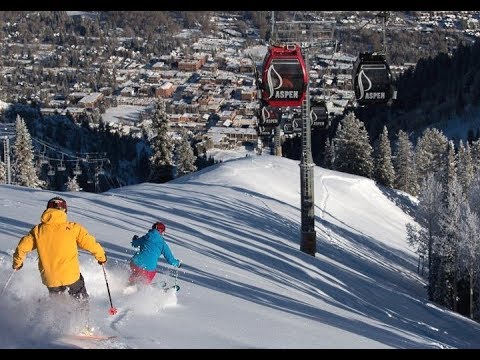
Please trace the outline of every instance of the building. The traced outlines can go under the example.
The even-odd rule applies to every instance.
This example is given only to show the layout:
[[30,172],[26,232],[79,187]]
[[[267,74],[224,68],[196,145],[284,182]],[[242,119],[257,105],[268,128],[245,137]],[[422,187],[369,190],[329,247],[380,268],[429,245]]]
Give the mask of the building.
[[219,127],[212,127],[207,131],[207,136],[214,140],[214,147],[215,145],[215,139],[220,139],[224,138],[228,139],[229,145],[233,147],[247,143],[257,144],[258,135],[257,132],[254,128]]
[[182,60],[178,62],[178,70],[180,71],[191,72],[199,70],[202,67],[203,63],[203,59],[198,59],[194,60]]
[[88,109],[92,109],[98,106],[101,101],[103,100],[104,96],[104,94],[99,92],[96,92],[89,94],[81,99],[79,100],[78,105],[84,108]]

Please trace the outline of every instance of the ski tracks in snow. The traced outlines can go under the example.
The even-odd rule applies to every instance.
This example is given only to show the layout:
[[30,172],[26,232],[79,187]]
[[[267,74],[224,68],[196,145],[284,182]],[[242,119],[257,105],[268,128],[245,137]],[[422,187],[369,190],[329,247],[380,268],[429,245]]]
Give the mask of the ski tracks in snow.
[[330,196],[327,186],[325,184],[325,179],[331,179],[336,177],[334,176],[328,176],[320,175],[321,193],[321,205],[317,206],[320,211],[319,218],[320,216],[320,226],[318,226],[319,230],[325,234],[328,238],[330,242],[333,242],[333,238],[331,234],[331,230],[324,224],[325,220],[324,219],[328,201]]

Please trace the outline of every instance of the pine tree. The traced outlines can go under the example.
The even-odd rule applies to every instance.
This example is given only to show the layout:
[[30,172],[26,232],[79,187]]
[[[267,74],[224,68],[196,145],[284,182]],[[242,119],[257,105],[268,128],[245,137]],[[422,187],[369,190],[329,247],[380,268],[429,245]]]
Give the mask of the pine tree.
[[324,153],[324,157],[323,166],[328,169],[332,169],[335,157],[335,151],[334,142],[329,140],[331,139],[327,137],[325,142]]
[[462,187],[465,194],[467,193],[473,180],[474,174],[474,168],[472,160],[471,151],[468,141],[464,147],[462,139],[461,141],[460,139],[458,152],[457,157],[457,175]]
[[369,137],[363,123],[355,117],[354,112],[349,112],[340,123],[342,125],[337,128],[336,135],[334,139],[335,153],[334,170],[371,178],[373,170],[373,159],[372,157],[373,149],[369,142]]
[[15,143],[13,147],[13,161],[12,172],[14,180],[18,185],[34,188],[42,188],[45,184],[45,182],[39,179],[34,164],[34,151],[30,134],[23,119],[17,114],[16,123],[16,136]]
[[474,319],[475,312],[474,300],[474,294],[477,287],[480,273],[480,219],[477,213],[473,212],[467,202],[463,202],[461,208],[461,217],[458,232],[461,240],[459,252],[460,265],[460,271],[464,272],[467,274],[469,286],[469,315],[471,319]]
[[392,157],[391,146],[390,141],[388,137],[388,131],[386,126],[384,126],[383,131],[380,136],[378,143],[375,149],[374,176],[375,180],[380,184],[388,187],[392,187],[394,182],[395,176],[395,171],[392,162]]
[[168,124],[169,122],[165,107],[165,102],[160,98],[156,103],[152,121],[152,131],[156,132],[156,136],[151,140],[152,154],[150,158],[150,172],[149,181],[159,183],[166,182],[173,179],[173,155],[174,145],[173,140],[169,132]]
[[6,175],[6,167],[4,162],[0,160],[0,184],[5,184],[7,182]]
[[476,173],[473,178],[471,185],[469,189],[467,198],[469,202],[471,210],[473,211],[480,215],[480,173]]
[[429,278],[429,299],[433,301],[433,290],[435,287],[435,278],[431,279],[434,273],[432,269],[434,249],[436,246],[436,241],[440,232],[439,220],[440,214],[440,210],[443,204],[443,191],[441,183],[435,177],[433,173],[429,173],[421,186],[420,193],[418,199],[418,205],[413,216],[417,224],[407,224],[407,241],[412,246],[416,246],[416,252],[423,258],[427,257],[427,262]]
[[444,191],[444,198],[447,202],[449,194],[448,192],[451,191],[451,186],[452,182],[456,181],[460,185],[462,184],[458,181],[457,170],[457,158],[455,152],[455,147],[453,141],[448,141],[447,149],[447,153],[445,165],[445,169],[443,173],[443,177],[438,178],[442,182]]
[[78,183],[77,176],[77,175],[72,176],[74,177],[68,177],[67,183],[65,184],[67,191],[81,191],[82,189]]
[[472,162],[475,174],[476,173],[480,173],[480,138],[472,142],[471,151]]
[[439,130],[435,128],[427,128],[418,141],[415,151],[415,159],[417,178],[418,183],[421,184],[426,177],[430,172],[443,179],[446,169],[446,161],[448,140],[444,134]]
[[414,154],[413,145],[409,139],[407,133],[402,130],[398,131],[397,138],[393,161],[395,172],[394,188],[416,196],[418,192],[417,176],[415,172]]
[[457,288],[460,277],[458,271],[459,265],[459,252],[461,240],[458,230],[460,225],[461,215],[460,207],[465,200],[463,196],[461,186],[454,172],[447,177],[449,178],[445,191],[446,197],[445,205],[441,207],[439,220],[440,230],[436,251],[437,258],[436,267],[434,273],[437,278],[434,296],[434,301],[456,312],[457,312],[458,296],[458,290]]
[[[467,199],[469,204],[469,208],[473,214],[478,218],[480,218],[480,173],[476,173],[474,177],[467,195]],[[476,256],[480,257],[480,249],[475,250],[475,241],[480,241],[480,234],[475,236],[474,233],[475,224],[473,224],[474,220],[468,219],[474,215],[464,216],[462,219],[468,224],[463,225],[468,227],[472,235],[465,239],[470,242],[468,246],[469,251],[473,251]],[[470,273],[477,272],[476,276],[471,275],[470,280],[470,288],[472,288],[472,280],[477,290],[480,285],[480,269],[476,269],[475,267],[480,267],[480,258],[475,261],[471,255],[470,261],[472,259]],[[480,296],[477,291],[475,291],[476,295],[474,312],[474,316],[476,319],[480,319]],[[461,256],[465,256],[463,252]]]
[[177,172],[177,176],[179,177],[197,170],[197,168],[195,165],[196,157],[190,143],[188,134],[184,129],[181,133],[181,136],[175,149],[176,164]]

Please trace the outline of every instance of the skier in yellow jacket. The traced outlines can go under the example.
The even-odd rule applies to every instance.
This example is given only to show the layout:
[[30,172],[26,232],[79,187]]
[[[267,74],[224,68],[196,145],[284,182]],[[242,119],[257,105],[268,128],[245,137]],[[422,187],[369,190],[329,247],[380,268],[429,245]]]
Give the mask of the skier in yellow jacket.
[[78,248],[88,251],[94,256],[100,265],[104,264],[107,260],[104,249],[88,231],[80,224],[67,221],[67,204],[65,200],[59,197],[54,197],[48,201],[47,208],[41,215],[41,223],[33,227],[28,234],[21,238],[16,248],[13,258],[13,269],[18,270],[22,267],[27,253],[36,249],[38,253],[38,266],[43,284],[47,287],[50,294],[59,294],[68,290],[68,294],[78,300],[87,300],[88,296],[83,277],[80,271],[80,265],[78,255]]

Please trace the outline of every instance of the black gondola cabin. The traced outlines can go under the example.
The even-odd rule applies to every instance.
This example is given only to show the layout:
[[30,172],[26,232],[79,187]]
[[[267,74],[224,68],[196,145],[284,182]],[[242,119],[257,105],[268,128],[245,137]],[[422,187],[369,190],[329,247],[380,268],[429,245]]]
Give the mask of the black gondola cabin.
[[279,118],[281,111],[279,108],[268,106],[263,106],[260,108],[259,125],[260,125],[271,128],[275,127],[279,125]]
[[306,94],[308,79],[305,62],[299,45],[297,44],[279,46],[273,45],[270,46],[265,57],[262,69],[262,84],[261,99],[268,107],[276,107],[301,106]]
[[394,94],[392,83],[392,77],[390,69],[383,54],[365,52],[359,55],[353,67],[353,83],[356,101],[359,105],[380,104],[388,103],[393,98]]
[[324,129],[328,127],[329,125],[328,110],[326,104],[324,100],[318,100],[312,99],[310,107],[311,110],[310,113],[311,124],[312,128],[317,128]]

